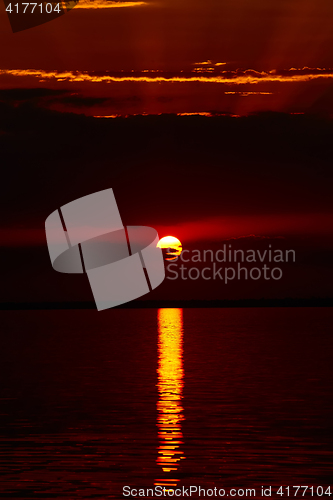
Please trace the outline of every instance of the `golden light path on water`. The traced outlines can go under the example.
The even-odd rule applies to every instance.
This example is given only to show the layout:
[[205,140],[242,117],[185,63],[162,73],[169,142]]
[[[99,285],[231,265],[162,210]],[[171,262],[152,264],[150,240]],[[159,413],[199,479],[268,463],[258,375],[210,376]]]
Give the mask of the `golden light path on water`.
[[164,478],[156,480],[155,485],[168,486],[176,486],[179,480],[172,477],[174,472],[178,470],[179,465],[182,459],[185,459],[184,453],[181,449],[183,435],[182,434],[181,423],[184,419],[181,401],[183,397],[183,379],[184,375],[183,362],[183,309],[173,308],[158,309],[158,385],[159,399],[157,404],[158,416],[157,420],[159,443],[157,461],[157,465],[161,467]]

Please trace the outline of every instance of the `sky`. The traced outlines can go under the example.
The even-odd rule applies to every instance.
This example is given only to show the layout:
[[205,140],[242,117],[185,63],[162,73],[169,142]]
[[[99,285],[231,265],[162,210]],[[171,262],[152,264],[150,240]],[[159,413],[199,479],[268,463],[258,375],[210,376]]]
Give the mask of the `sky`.
[[0,300],[4,302],[92,300],[86,280],[53,272],[48,258],[44,229],[45,218],[58,207],[84,195],[112,187],[125,225],[146,225],[156,228],[161,236],[173,235],[180,239],[185,249],[218,248],[230,240],[241,248],[260,248],[268,242],[297,249],[297,264],[287,269],[283,280],[276,284],[259,282],[221,288],[220,283],[166,281],[147,298],[214,298],[333,297],[333,272],[330,256],[333,248],[332,217],[333,71],[333,4],[326,0],[252,0],[167,0],[124,2],[81,0],[74,8],[50,22],[13,33],[4,4],[0,3],[0,146],[2,161],[2,181],[0,243],[5,256]]
[[12,34],[3,3],[0,8],[0,43],[2,48],[0,55],[0,88],[45,88],[63,90],[62,96],[44,98],[41,105],[52,109],[82,113],[93,116],[171,113],[229,113],[235,115],[244,115],[252,112],[265,111],[333,113],[333,57],[332,52],[333,34],[331,28],[333,6],[329,0],[235,0],[153,0],[134,2],[116,2],[105,0],[81,0],[74,9],[46,24]]
[[167,279],[154,292],[144,297],[148,300],[173,299],[315,298],[329,298],[333,294],[332,171],[331,165],[333,124],[331,120],[303,115],[260,114],[241,118],[161,115],[101,120],[79,115],[46,111],[27,106],[2,108],[0,146],[4,165],[0,238],[3,258],[1,302],[57,301],[90,301],[92,297],[88,282],[84,277],[57,273],[52,269],[47,250],[44,226],[46,218],[57,208],[82,196],[112,187],[124,225],[155,227],[161,237],[171,235],[180,239],[184,249],[211,249],[215,252],[226,244],[232,244],[234,248],[264,250],[270,243],[275,248],[296,250],[296,264],[283,266],[284,278],[276,283],[260,281],[229,283]]

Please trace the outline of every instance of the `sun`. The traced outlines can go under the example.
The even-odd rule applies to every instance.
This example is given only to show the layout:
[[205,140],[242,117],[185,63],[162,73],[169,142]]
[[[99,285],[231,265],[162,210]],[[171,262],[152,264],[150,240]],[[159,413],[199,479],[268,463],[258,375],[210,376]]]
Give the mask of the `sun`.
[[157,247],[161,248],[165,257],[165,259],[169,261],[172,260],[176,260],[179,255],[181,254],[182,250],[182,245],[180,241],[180,240],[175,237],[171,236],[167,236],[160,239],[157,245]]

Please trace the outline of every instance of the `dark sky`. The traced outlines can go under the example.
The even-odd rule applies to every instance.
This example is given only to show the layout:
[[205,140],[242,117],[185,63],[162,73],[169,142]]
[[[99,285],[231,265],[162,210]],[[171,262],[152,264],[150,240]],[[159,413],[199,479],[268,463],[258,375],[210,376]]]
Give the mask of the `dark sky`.
[[91,300],[91,294],[87,282],[80,276],[61,275],[52,270],[45,241],[44,226],[46,217],[59,206],[82,196],[111,187],[114,191],[123,222],[127,225],[147,225],[157,229],[161,238],[170,234],[179,238],[186,249],[217,249],[230,240],[237,248],[266,248],[269,243],[275,248],[291,248],[297,251],[296,265],[286,266],[282,282],[231,283],[227,288],[219,283],[174,281],[165,281],[149,298],[177,298],[332,297],[332,264],[330,256],[333,248],[332,227],[332,171],[331,167],[333,124],[331,120],[312,116],[266,113],[242,118],[220,117],[179,117],[171,115],[109,119],[104,120],[41,110],[30,103],[14,108],[3,105],[0,142],[3,159],[2,230],[1,238],[6,265],[3,270],[2,301],[59,300]]

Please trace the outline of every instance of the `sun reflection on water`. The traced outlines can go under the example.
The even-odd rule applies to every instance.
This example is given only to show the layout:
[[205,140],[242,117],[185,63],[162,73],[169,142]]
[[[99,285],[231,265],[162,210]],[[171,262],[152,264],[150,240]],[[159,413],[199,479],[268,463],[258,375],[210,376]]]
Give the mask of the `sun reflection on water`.
[[159,441],[157,463],[162,469],[164,473],[164,479],[156,480],[155,484],[165,486],[176,486],[178,479],[172,479],[168,477],[169,473],[175,473],[178,469],[180,461],[185,458],[184,452],[180,450],[180,445],[183,444],[182,437],[181,422],[184,420],[183,411],[181,404],[183,388],[183,378],[184,374],[183,365],[183,322],[182,309],[158,309],[158,383],[159,399],[157,404],[158,416],[157,421]]

